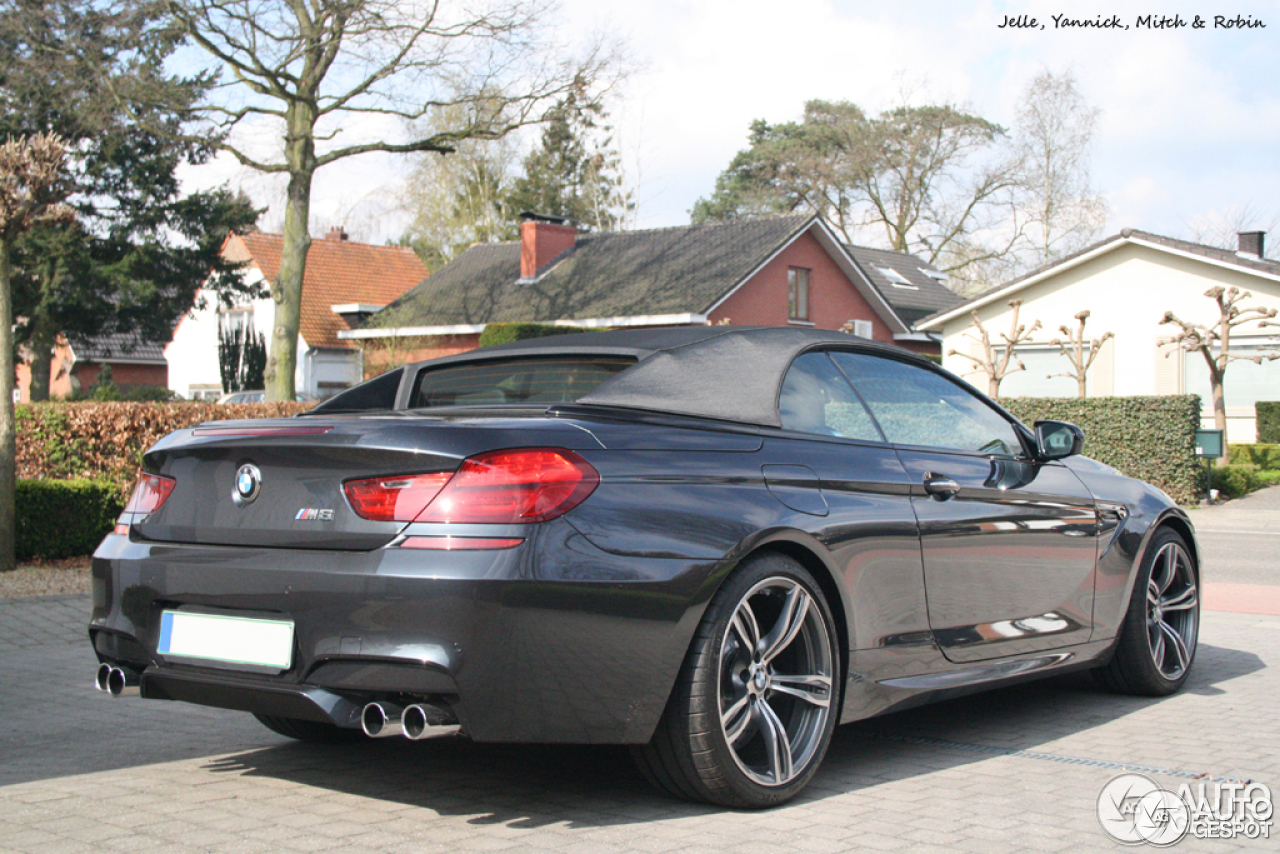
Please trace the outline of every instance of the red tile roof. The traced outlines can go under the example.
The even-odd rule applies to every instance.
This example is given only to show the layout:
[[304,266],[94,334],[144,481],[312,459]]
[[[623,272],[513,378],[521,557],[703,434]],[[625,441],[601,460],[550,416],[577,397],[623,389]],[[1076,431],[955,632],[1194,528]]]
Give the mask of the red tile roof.
[[[352,342],[337,339],[337,331],[348,328],[346,322],[331,310],[331,305],[356,303],[387,305],[428,277],[428,271],[411,249],[398,247],[364,244],[330,238],[311,240],[304,276],[300,324],[301,335],[308,346],[353,349]],[[279,269],[283,235],[254,232],[244,235],[232,235],[223,251],[228,257],[248,260],[261,271],[268,282],[274,282]]]

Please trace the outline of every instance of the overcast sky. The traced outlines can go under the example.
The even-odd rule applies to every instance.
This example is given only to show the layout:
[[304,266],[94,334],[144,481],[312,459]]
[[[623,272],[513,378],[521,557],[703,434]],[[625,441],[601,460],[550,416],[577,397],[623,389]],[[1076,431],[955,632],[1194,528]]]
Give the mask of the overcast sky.
[[[1106,2],[883,0],[561,0],[566,39],[606,28],[624,39],[641,68],[626,83],[612,114],[630,180],[636,183],[641,229],[686,224],[694,200],[711,193],[716,176],[745,144],[749,122],[759,117],[775,123],[797,119],[808,99],[850,100],[872,112],[896,103],[904,84],[916,90],[915,102],[956,101],[1003,125],[1012,126],[1018,96],[1037,71],[1073,69],[1085,100],[1102,110],[1093,146],[1093,181],[1110,203],[1108,234],[1126,226],[1182,237],[1198,218],[1228,216],[1245,207],[1255,214],[1252,225],[1263,228],[1280,217],[1280,4],[1275,0],[1172,2],[1165,0],[1110,0]],[[394,203],[407,160],[370,155],[321,169],[314,184],[311,231],[316,235],[341,222],[357,240],[379,242],[399,235],[406,220]],[[269,230],[279,229],[278,189],[222,159],[187,174],[191,186],[231,182],[271,208],[259,224]],[[1051,18],[1064,12],[1075,19],[1118,17],[1130,30],[1060,29]],[[1180,29],[1139,30],[1135,19],[1147,14],[1181,16],[1189,25]],[[1035,17],[1045,29],[1000,29],[1006,15]],[[1215,29],[1216,15],[1265,23],[1265,28]],[[1189,27],[1197,15],[1208,24],[1202,30]]]

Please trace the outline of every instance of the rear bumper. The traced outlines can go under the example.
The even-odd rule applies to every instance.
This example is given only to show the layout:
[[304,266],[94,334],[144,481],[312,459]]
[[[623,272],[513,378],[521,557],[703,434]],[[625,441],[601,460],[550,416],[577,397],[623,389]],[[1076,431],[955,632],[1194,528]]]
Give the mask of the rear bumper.
[[[469,735],[479,741],[646,743],[658,721],[704,606],[716,562],[615,556],[596,549],[564,521],[526,527],[524,545],[501,551],[428,552],[386,548],[363,553],[148,543],[112,534],[101,544],[93,559],[93,609],[89,629],[99,659],[141,673],[141,695],[357,727],[362,705],[373,700],[437,702],[452,706]],[[167,657],[158,652],[160,620],[165,609],[290,619],[294,624],[292,665],[284,671]]]

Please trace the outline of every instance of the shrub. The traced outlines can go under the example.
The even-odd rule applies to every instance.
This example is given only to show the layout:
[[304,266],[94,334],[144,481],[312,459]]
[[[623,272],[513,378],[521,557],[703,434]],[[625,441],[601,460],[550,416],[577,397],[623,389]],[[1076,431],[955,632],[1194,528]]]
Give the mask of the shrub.
[[19,478],[82,478],[111,481],[121,497],[126,499],[145,451],[162,437],[172,431],[204,422],[227,419],[289,416],[309,409],[315,403],[274,403],[223,405],[205,402],[153,403],[137,402],[60,402],[17,406],[17,465]]
[[1228,456],[1230,464],[1243,464],[1266,470],[1280,470],[1280,444],[1233,444],[1228,446]]
[[1232,464],[1222,468],[1214,468],[1212,475],[1212,486],[1228,497],[1239,497],[1257,489],[1280,482],[1280,470],[1260,468],[1250,464]]
[[1050,398],[1010,398],[1001,400],[1003,406],[1030,426],[1037,420],[1056,420],[1074,423],[1085,432],[1084,454],[1115,468],[1123,474],[1146,481],[1160,488],[1180,504],[1192,504],[1203,489],[1203,464],[1195,456],[1194,434],[1200,425],[1200,400],[1196,394],[1158,397]]
[[586,332],[580,327],[533,323],[513,322],[497,322],[488,324],[480,336],[479,343],[481,347],[540,337]]
[[1265,444],[1280,444],[1280,401],[1260,401],[1255,403],[1257,442]]
[[19,479],[16,491],[16,551],[18,559],[28,559],[33,557],[60,558],[90,554],[112,528],[125,503],[116,484],[106,481],[77,480]]

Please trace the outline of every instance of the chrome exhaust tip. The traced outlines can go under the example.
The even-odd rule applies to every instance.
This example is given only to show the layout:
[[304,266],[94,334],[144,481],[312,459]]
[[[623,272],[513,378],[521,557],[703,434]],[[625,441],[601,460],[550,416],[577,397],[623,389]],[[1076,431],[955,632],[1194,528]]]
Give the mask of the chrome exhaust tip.
[[113,669],[111,665],[104,663],[99,666],[96,672],[94,684],[96,690],[107,693],[110,673]]
[[423,739],[433,734],[429,731],[434,728],[456,725],[458,719],[450,710],[426,703],[412,705],[404,709],[402,716],[402,726],[405,737],[414,741]]
[[138,675],[104,663],[98,668],[95,678],[95,687],[115,697],[137,696],[140,692],[140,681]]
[[361,716],[361,725],[365,734],[372,738],[381,738],[401,735],[403,731],[403,711],[400,707],[387,703],[372,702],[368,704],[363,708]]

